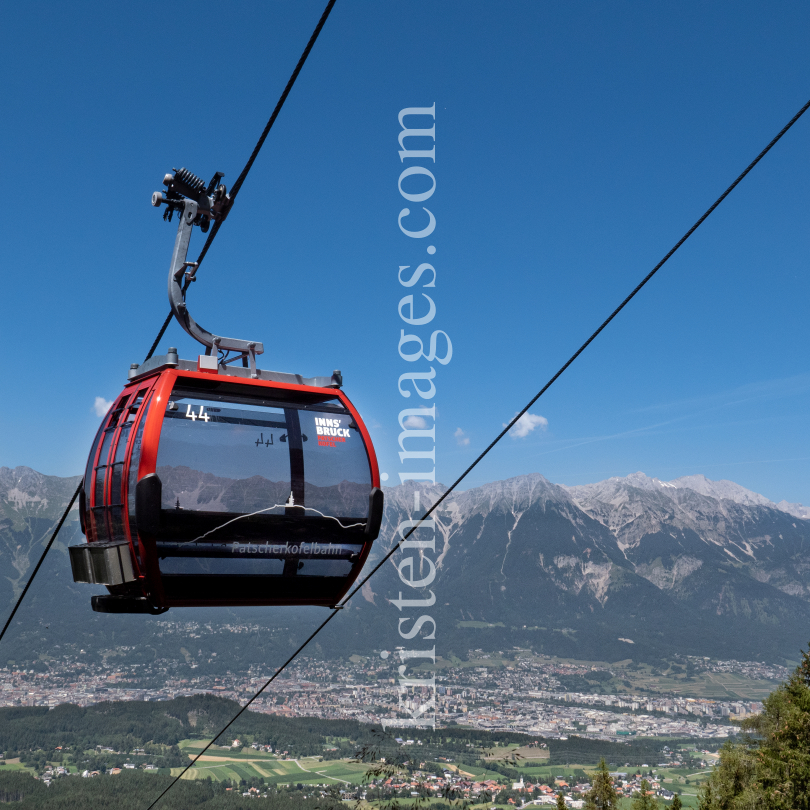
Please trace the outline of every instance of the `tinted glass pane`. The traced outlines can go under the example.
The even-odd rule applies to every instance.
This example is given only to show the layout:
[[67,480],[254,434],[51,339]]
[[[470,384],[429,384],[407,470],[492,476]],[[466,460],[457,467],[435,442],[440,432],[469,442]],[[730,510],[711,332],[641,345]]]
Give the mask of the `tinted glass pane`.
[[111,476],[110,504],[122,504],[122,499],[121,490],[122,484],[123,462],[114,464],[111,468]]
[[89,500],[89,497],[92,485],[92,474],[94,467],[96,451],[103,435],[103,424],[96,435],[87,463],[85,477],[85,491]]
[[307,409],[299,411],[301,431],[307,440],[303,443],[305,482],[305,505],[328,515],[364,519],[368,513],[368,501],[371,484],[370,466],[362,437],[351,415]]
[[131,426],[128,422],[122,426],[119,436],[114,456],[114,463],[112,467],[110,494],[110,504],[122,504],[122,481],[124,461],[126,455],[128,438]]
[[108,510],[111,533],[111,540],[125,540],[126,538],[124,531],[123,518],[123,512],[122,507],[119,506],[113,507]]
[[100,504],[104,502],[104,487],[106,467],[101,467],[96,469],[95,486],[95,492],[94,503]]
[[131,423],[127,423],[122,426],[120,433],[114,458],[115,463],[123,463],[126,455],[128,437],[131,427]]
[[245,402],[231,403],[175,392],[167,404],[161,434],[156,472],[162,481],[163,508],[212,512],[282,514],[291,491],[289,441],[283,408]]
[[95,537],[97,541],[107,541],[109,538],[109,534],[106,519],[106,509],[102,508],[95,508],[91,510]]
[[[127,504],[130,536],[134,541],[137,535],[137,527],[135,511],[135,494],[144,430],[149,407],[149,402],[137,429],[133,443],[128,472],[127,489]],[[138,543],[133,541],[136,557],[139,565],[141,565],[140,550]]]
[[317,541],[310,542],[264,542],[260,543],[242,542],[214,542],[194,545],[184,542],[158,541],[157,545],[161,574],[188,574],[212,576],[231,576],[235,575],[258,576],[348,576],[362,549],[362,545],[357,543],[326,543]]
[[95,498],[94,505],[99,506],[104,504],[104,489],[106,470],[106,465],[109,453],[110,446],[114,435],[114,428],[110,427],[105,431],[104,438],[100,454],[98,459],[99,463],[96,468],[95,481]]
[[218,576],[281,576],[283,572],[284,562],[280,560],[270,559],[218,559],[182,557],[168,557],[160,559],[160,569],[162,574]]
[[130,423],[134,422],[138,414],[140,406],[147,391],[147,389],[139,391],[136,397],[128,409],[126,421]]
[[128,481],[127,485],[128,499],[128,510],[131,518],[135,512],[135,487],[137,479],[144,431],[149,407],[148,403],[146,409],[140,422],[133,442],[128,471]]
[[85,502],[86,511],[85,514],[85,524],[88,530],[88,540],[92,539],[93,523],[91,519],[90,506],[90,501],[92,493],[94,464],[96,452],[103,435],[104,424],[103,421],[101,426],[95,437],[88,459],[84,480]]
[[[181,379],[165,406],[156,469],[162,483],[161,531],[157,543],[160,570],[164,575],[205,576],[314,577],[348,577],[362,550],[371,481],[369,464],[362,438],[339,399],[267,389],[250,391],[212,381],[209,389],[195,389]],[[288,501],[294,491],[294,504]]]
[[112,412],[109,424],[109,427],[113,427],[117,426],[123,412],[124,412],[126,403],[130,395],[126,395],[116,404],[115,408]]

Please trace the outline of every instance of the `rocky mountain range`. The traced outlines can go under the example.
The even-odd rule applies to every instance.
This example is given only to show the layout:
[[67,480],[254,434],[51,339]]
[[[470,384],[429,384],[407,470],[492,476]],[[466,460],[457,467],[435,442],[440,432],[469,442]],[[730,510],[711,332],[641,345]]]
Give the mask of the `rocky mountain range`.
[[566,488],[580,508],[611,531],[626,560],[633,565],[635,571],[662,590],[680,593],[686,586],[689,577],[706,565],[715,572],[718,565],[727,563],[757,582],[771,584],[785,594],[809,598],[810,568],[806,559],[809,523],[802,516],[803,507],[787,503],[775,504],[763,497],[729,481],[712,482],[703,476],[691,476],[666,482],[637,473],[622,479],[611,479],[596,484]]
[[[517,645],[578,658],[651,660],[676,653],[759,660],[794,658],[810,636],[810,520],[806,506],[773,502],[732,482],[690,476],[666,482],[640,474],[574,487],[559,486],[535,473],[451,494],[436,516],[434,549],[417,550],[411,577],[427,576],[434,564],[437,576],[422,593],[403,585],[396,567],[404,557],[399,551],[363,589],[321,642],[324,654],[390,649],[403,644],[397,623],[405,614],[393,603],[399,598],[435,597],[435,604],[423,611],[435,618],[437,653],[465,655],[469,649],[502,649]],[[22,467],[0,470],[0,603],[10,606],[79,479],[48,477]],[[107,629],[136,638],[149,618],[96,615],[89,611],[90,586],[73,585],[65,546],[80,539],[76,518],[70,519],[20,613],[15,637],[21,640],[44,622],[60,624],[64,637],[96,627],[104,637]],[[413,482],[387,489],[384,526],[368,564],[375,564],[393,543],[401,522],[417,517],[445,491],[441,485],[418,486]],[[266,611],[266,621],[295,622],[291,608]],[[192,618],[196,609],[171,611],[166,617]]]
[[[490,649],[506,642],[584,658],[649,657],[675,652],[742,658],[793,656],[810,635],[810,521],[802,517],[804,507],[771,501],[736,484],[693,475],[667,483],[638,473],[589,485],[570,487],[557,486],[538,474],[496,482],[451,496],[443,505],[437,528],[435,591],[447,644],[463,652],[466,645]],[[415,514],[413,483],[388,492],[384,543],[395,535],[395,522]],[[375,603],[396,598],[402,584],[390,572],[371,583],[364,595]],[[442,487],[421,491],[421,502],[440,496]]]
[[[0,466],[0,606],[10,608],[24,586],[30,572],[80,481],[80,476],[65,478],[43,475],[27,467],[8,468]],[[77,507],[75,504],[72,513],[64,526],[57,542],[56,551],[67,559],[66,546],[80,541],[81,533],[79,528]]]

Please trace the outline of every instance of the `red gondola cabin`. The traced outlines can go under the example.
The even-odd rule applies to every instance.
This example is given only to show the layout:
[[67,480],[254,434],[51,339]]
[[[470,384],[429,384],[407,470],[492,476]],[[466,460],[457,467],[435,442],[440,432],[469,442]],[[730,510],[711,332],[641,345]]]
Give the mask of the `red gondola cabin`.
[[90,452],[80,503],[81,524],[88,542],[70,549],[75,580],[107,585],[110,595],[93,597],[93,609],[105,612],[160,612],[173,606],[250,605],[336,605],[356,578],[379,531],[383,511],[378,468],[370,437],[357,411],[339,388],[340,377],[318,378],[316,386],[293,376],[259,371],[260,379],[249,378],[247,369],[218,366],[202,356],[197,364],[177,359],[172,349],[167,356],[154,359],[137,369],[103,421]]

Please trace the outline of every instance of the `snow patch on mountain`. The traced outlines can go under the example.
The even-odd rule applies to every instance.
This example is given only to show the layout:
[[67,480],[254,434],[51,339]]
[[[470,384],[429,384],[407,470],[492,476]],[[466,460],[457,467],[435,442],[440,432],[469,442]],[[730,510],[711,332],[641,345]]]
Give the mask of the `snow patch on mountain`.
[[630,490],[634,489],[646,492],[657,492],[671,499],[674,494],[673,490],[689,490],[720,502],[729,501],[745,506],[761,506],[776,509],[804,520],[810,520],[810,509],[800,504],[792,504],[784,500],[776,503],[759,494],[728,480],[713,481],[700,474],[680,477],[671,481],[663,481],[640,472],[636,472],[625,477],[613,477],[597,483],[563,487],[580,506],[587,504],[586,512],[594,508],[594,501],[602,502],[615,508],[630,502],[632,498]]
[[810,508],[799,504],[790,503],[785,500],[783,500],[776,504],[775,503],[776,508],[793,516],[805,520],[810,520]]

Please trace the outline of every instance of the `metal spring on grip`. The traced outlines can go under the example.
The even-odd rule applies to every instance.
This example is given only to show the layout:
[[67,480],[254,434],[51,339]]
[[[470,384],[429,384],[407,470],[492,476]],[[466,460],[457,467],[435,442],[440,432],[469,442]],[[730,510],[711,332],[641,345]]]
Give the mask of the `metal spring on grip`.
[[201,191],[205,188],[205,184],[203,180],[185,168],[175,171],[175,179],[176,179],[186,184],[195,191]]

